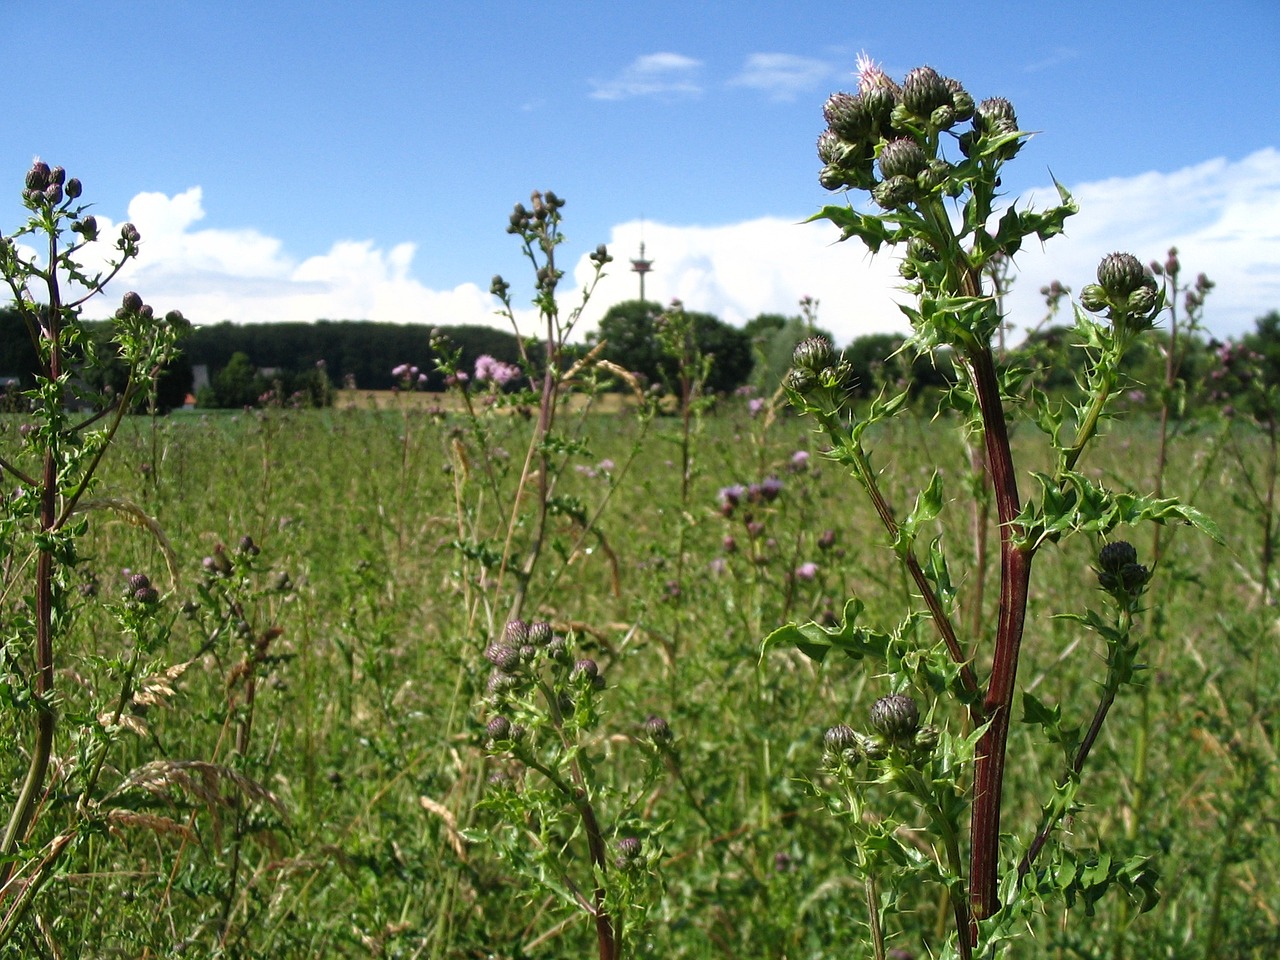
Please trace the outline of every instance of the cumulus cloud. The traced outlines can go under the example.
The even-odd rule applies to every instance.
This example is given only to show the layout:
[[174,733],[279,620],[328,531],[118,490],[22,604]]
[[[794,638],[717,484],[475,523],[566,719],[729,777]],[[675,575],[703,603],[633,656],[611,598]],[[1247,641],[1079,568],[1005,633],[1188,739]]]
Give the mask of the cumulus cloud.
[[820,86],[823,81],[833,76],[835,72],[831,65],[821,60],[784,53],[757,53],[749,56],[740,72],[728,82],[730,86],[742,86],[763,92],[773,101],[791,101],[799,94]]
[[592,80],[592,99],[619,100],[634,97],[659,95],[672,96],[698,96],[703,90],[696,78],[702,66],[701,61],[673,52],[660,52],[640,56],[613,78],[604,81]]
[[[1015,258],[1019,273],[1010,303],[1013,316],[1037,316],[1040,287],[1057,278],[1076,290],[1093,279],[1099,258],[1114,250],[1133,252],[1141,261],[1164,260],[1169,246],[1176,246],[1189,282],[1201,271],[1217,284],[1206,303],[1205,320],[1211,332],[1219,337],[1234,336],[1252,329],[1255,318],[1280,307],[1280,151],[1268,147],[1236,161],[1219,158],[1169,173],[1156,172],[1083,184],[1072,189],[1082,211],[1066,223],[1067,234],[1042,246],[1033,244]],[[1029,192],[1027,199],[1033,204],[1047,204],[1057,193],[1048,186]]]
[[[313,321],[319,317],[508,326],[495,312],[496,300],[474,282],[436,291],[415,280],[413,243],[384,248],[369,240],[336,240],[325,253],[303,259],[292,257],[279,239],[254,229],[228,230],[203,227],[202,191],[197,187],[172,197],[157,193],[138,194],[127,213],[143,235],[143,258],[130,266],[112,289],[137,288],[159,311],[177,307],[197,322]],[[1128,250],[1144,261],[1163,260],[1169,246],[1177,246],[1189,280],[1202,271],[1218,284],[1207,302],[1206,321],[1212,334],[1225,338],[1248,331],[1257,317],[1280,306],[1280,150],[1265,149],[1238,160],[1216,159],[1189,168],[1075,185],[1072,190],[1083,212],[1067,221],[1067,234],[1041,246],[1033,241],[1016,257],[1017,277],[1007,305],[1015,326],[1033,327],[1045,313],[1039,289],[1056,278],[1076,290],[1093,279],[1098,259],[1114,250]],[[643,239],[654,269],[646,278],[646,296],[661,303],[678,298],[691,309],[711,312],[737,325],[763,312],[796,313],[802,296],[818,298],[820,322],[843,343],[865,333],[907,330],[907,322],[895,304],[905,300],[891,252],[872,257],[857,241],[838,243],[838,231],[828,223],[801,223],[804,210],[793,217],[765,217],[715,226],[631,221],[613,226],[608,246],[615,257],[577,331],[585,334],[611,304],[638,296],[638,278],[629,265]],[[561,288],[569,295],[588,281],[592,268],[584,253]],[[1048,186],[1033,190],[1018,202],[1043,206],[1056,201],[1056,190]],[[99,215],[102,236],[112,239],[120,228]],[[94,303],[92,315],[106,315],[115,303]],[[522,329],[536,329],[530,316],[521,316]]]
[[[1039,290],[1056,278],[1076,290],[1094,279],[1098,260],[1113,250],[1131,251],[1143,261],[1164,260],[1169,246],[1177,246],[1188,283],[1203,271],[1218,285],[1209,297],[1204,318],[1211,334],[1221,337],[1236,336],[1251,329],[1255,318],[1280,306],[1280,150],[1265,149],[1237,161],[1218,159],[1170,173],[1156,172],[1083,184],[1072,189],[1082,211],[1067,221],[1067,234],[1042,245],[1033,241],[1015,257],[1016,279],[1008,301],[1008,315],[1016,328],[1034,328],[1046,313]],[[844,342],[870,332],[906,331],[907,321],[895,305],[907,296],[899,290],[896,259],[885,251],[873,259],[856,240],[838,244],[838,232],[828,224],[800,224],[773,217],[715,227],[628,223],[614,227],[611,250],[617,258],[587,319],[597,318],[609,303],[638,296],[638,281],[625,259],[636,255],[642,234],[654,266],[645,283],[649,300],[681,299],[688,308],[709,311],[737,325],[762,312],[798,313],[798,301],[807,294],[820,300],[820,322]],[[1057,202],[1057,191],[1050,186],[1032,190],[1018,202],[1044,206]],[[587,277],[589,265],[583,259],[576,270],[579,283]]]
[[[505,326],[505,322],[494,316],[495,300],[475,283],[465,283],[448,290],[432,290],[411,276],[416,246],[405,242],[383,251],[370,241],[338,240],[327,253],[298,261],[285,252],[281,241],[252,229],[229,230],[198,227],[205,215],[201,188],[194,187],[172,198],[160,193],[140,193],[130,203],[127,216],[141,232],[143,256],[128,265],[112,288],[134,287],[159,309],[179,308],[197,323],[229,319],[239,322],[313,321],[319,318],[344,318],[394,322],[419,319],[426,323],[467,323]],[[114,237],[118,227],[99,215],[102,237]],[[108,314],[114,305],[94,302],[89,313]],[[95,244],[86,249],[87,253],[105,245]]]

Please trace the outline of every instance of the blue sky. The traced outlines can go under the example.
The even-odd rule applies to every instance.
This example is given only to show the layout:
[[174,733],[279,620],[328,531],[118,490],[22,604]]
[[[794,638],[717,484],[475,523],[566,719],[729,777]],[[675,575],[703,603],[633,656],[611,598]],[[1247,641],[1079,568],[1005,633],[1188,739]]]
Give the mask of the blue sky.
[[895,307],[894,266],[801,221],[826,201],[813,148],[827,94],[854,86],[853,58],[864,49],[896,78],[923,62],[961,80],[976,97],[1008,96],[1025,128],[1043,131],[1006,170],[1009,194],[1042,193],[1052,175],[1077,192],[1084,211],[1064,239],[1022,256],[1012,312],[1025,326],[1040,319],[1038,287],[1055,277],[1078,289],[1103,253],[1128,248],[1147,261],[1177,242],[1186,268],[1218,280],[1207,315],[1214,333],[1235,334],[1280,302],[1280,9],[1273,0],[1075,3],[591,2],[222,2],[48,2],[35,13],[14,3],[0,8],[0,56],[9,76],[0,171],[13,185],[0,202],[0,230],[18,222],[20,177],[35,154],[81,178],[101,220],[138,222],[144,255],[127,280],[160,308],[178,307],[199,322],[342,317],[434,323],[491,322],[488,280],[496,271],[527,291],[516,244],[503,230],[509,209],[536,187],[567,197],[563,267],[605,241],[619,259],[587,318],[637,290],[625,263],[643,234],[654,265],[647,292],[740,322],[761,311],[791,312],[805,293],[821,299],[821,321],[841,337],[903,325]]

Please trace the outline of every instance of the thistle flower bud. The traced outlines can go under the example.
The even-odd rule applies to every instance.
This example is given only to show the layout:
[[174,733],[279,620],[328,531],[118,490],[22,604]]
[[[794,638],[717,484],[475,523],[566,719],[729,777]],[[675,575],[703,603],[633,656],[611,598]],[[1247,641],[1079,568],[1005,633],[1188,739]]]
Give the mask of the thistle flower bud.
[[938,187],[946,184],[954,170],[953,166],[945,160],[939,159],[930,160],[926,167],[917,174],[916,181],[922,192],[931,192]]
[[490,741],[494,742],[503,741],[509,739],[512,727],[510,721],[504,716],[499,715],[492,718],[486,725],[486,733]]
[[1143,266],[1133,254],[1118,252],[1105,255],[1097,269],[1098,284],[1113,298],[1124,298],[1142,286],[1148,278]]
[[152,586],[148,576],[142,573],[137,573],[131,575],[127,580],[129,592],[134,592]]
[[1104,546],[1099,553],[1096,571],[1100,587],[1118,599],[1135,598],[1142,593],[1150,579],[1151,573],[1147,567],[1137,562],[1137,550],[1126,541],[1114,541]]
[[1119,572],[1125,565],[1136,563],[1138,559],[1136,548],[1126,541],[1112,541],[1103,546],[1099,553],[1098,560],[1099,570],[1114,573]]
[[914,177],[902,176],[894,176],[876,185],[872,190],[872,200],[884,210],[896,210],[907,205],[917,196],[917,185]]
[[940,130],[948,130],[956,124],[957,120],[954,108],[949,104],[936,107],[929,118],[930,124]]
[[670,743],[673,738],[673,733],[667,721],[662,717],[651,713],[644,722],[644,732],[655,744],[662,745]]
[[577,661],[574,666],[571,672],[570,680],[580,680],[584,678],[590,680],[593,684],[599,677],[598,666],[594,660],[586,658]]
[[146,586],[133,591],[132,597],[135,602],[147,606],[156,604],[159,600],[159,593],[154,587]]
[[901,103],[913,116],[923,119],[928,119],[936,108],[943,106],[951,106],[952,100],[951,93],[941,76],[932,67],[922,66],[911,70],[906,76],[902,85]]
[[251,537],[246,534],[241,537],[238,543],[237,549],[242,554],[250,556],[256,556],[260,554],[260,548],[256,545]]
[[60,166],[55,166],[50,170],[49,177],[50,184],[63,185],[66,181],[66,173],[64,168]]
[[513,647],[518,647],[528,642],[529,634],[529,624],[522,620],[513,620],[507,622],[504,628],[503,639],[505,643]]
[[976,107],[975,102],[959,81],[952,78],[944,78],[944,82],[951,96],[951,105],[954,112],[955,121],[960,122],[969,120],[973,117]]
[[860,749],[860,742],[857,734],[849,725],[841,723],[828,728],[825,732],[823,738],[824,750],[834,756],[839,756],[845,751],[851,749]]
[[1107,308],[1109,303],[1106,292],[1099,284],[1089,284],[1082,288],[1080,294],[1080,301],[1085,310],[1095,313],[1100,312]]
[[488,678],[486,688],[489,695],[495,697],[499,697],[503,694],[513,690],[519,685],[519,680],[514,676],[499,669],[494,669]]
[[842,139],[828,128],[820,134],[816,143],[818,159],[825,165],[838,164],[844,153]]
[[508,673],[517,670],[521,663],[520,648],[504,643],[494,643],[487,647],[484,654],[486,659],[500,670]]
[[828,366],[834,361],[835,356],[833,347],[830,341],[824,337],[814,336],[802,340],[795,348],[793,354],[793,364],[796,369],[809,371],[815,373]]
[[1126,305],[1130,314],[1139,318],[1147,318],[1157,309],[1161,301],[1158,291],[1154,286],[1142,286],[1130,293],[1126,300]]
[[914,749],[924,754],[931,754],[937,747],[940,737],[939,729],[931,724],[921,726],[916,732],[912,744]]
[[49,165],[37,159],[26,174],[25,183],[27,190],[41,192],[49,185],[51,171]]
[[82,183],[76,178],[70,178],[65,185],[65,190],[67,197],[74,200],[78,198],[82,192]]
[[140,295],[133,291],[128,291],[122,298],[121,307],[128,313],[136,313],[140,311],[144,304]]
[[996,97],[983,100],[976,108],[973,117],[973,128],[980,133],[1005,134],[1018,130],[1018,121],[1012,104],[1005,98]]
[[899,176],[915,177],[926,167],[928,160],[924,150],[914,138],[904,137],[891,140],[884,144],[878,160],[878,164],[882,177],[886,180]]
[[607,246],[603,243],[598,245],[594,252],[589,255],[589,259],[598,266],[603,266],[608,263],[612,262],[614,258],[608,253]]
[[132,223],[126,222],[120,227],[120,236],[123,243],[132,244],[140,241],[140,235],[137,229]]
[[63,196],[63,188],[61,184],[57,183],[50,183],[45,189],[43,193],[43,197],[45,201],[52,205],[56,205],[62,202]]
[[85,241],[92,241],[96,239],[98,234],[98,227],[96,219],[93,215],[86,215],[80,220],[73,223],[71,228],[73,232],[78,233],[83,237]]
[[553,638],[554,634],[552,627],[547,621],[533,621],[528,625],[527,639],[528,643],[537,647],[543,647],[549,644]]
[[817,384],[817,375],[808,369],[792,368],[784,378],[784,386],[788,389],[803,396],[809,393]]
[[856,143],[869,137],[872,132],[873,119],[866,100],[862,96],[838,91],[830,96],[823,107],[823,113],[831,133],[838,139],[851,143]]
[[640,840],[634,837],[624,837],[618,841],[616,847],[615,866],[619,869],[628,869],[636,866],[640,863],[642,852],[642,844]]
[[870,711],[870,720],[873,727],[889,741],[896,744],[903,744],[911,741],[919,727],[919,710],[914,698],[903,694],[895,694],[881,698],[874,703]]

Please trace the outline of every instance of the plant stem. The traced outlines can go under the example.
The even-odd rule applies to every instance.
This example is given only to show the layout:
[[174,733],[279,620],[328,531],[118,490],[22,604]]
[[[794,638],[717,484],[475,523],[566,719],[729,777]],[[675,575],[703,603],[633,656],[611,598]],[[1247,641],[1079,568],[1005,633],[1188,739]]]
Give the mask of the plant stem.
[[[49,544],[39,549],[35,574],[36,735],[28,771],[0,844],[0,856],[9,857],[25,834],[33,818],[38,796],[43,788],[52,751],[56,722],[53,700],[55,680],[53,638],[53,558]],[[60,324],[62,307],[56,269],[58,261],[57,234],[51,231],[49,239],[48,273],[45,277],[49,296],[47,322],[41,331],[48,348],[47,375],[53,390],[52,402],[60,408],[62,399],[59,381],[62,375],[61,333]],[[55,438],[44,450],[40,487],[40,530],[46,537],[54,533],[58,522],[57,498],[58,486],[57,442]],[[0,888],[6,885],[12,875],[14,862],[9,860],[0,869]]]
[[1019,494],[994,362],[989,345],[979,344],[970,349],[965,359],[982,415],[988,467],[995,495],[1001,540],[1001,574],[999,609],[992,668],[984,704],[984,714],[989,724],[976,749],[974,795],[971,824],[970,899],[974,918],[982,920],[997,910],[999,831],[1005,757],[1019,653],[1024,630],[1033,550],[1018,541]]

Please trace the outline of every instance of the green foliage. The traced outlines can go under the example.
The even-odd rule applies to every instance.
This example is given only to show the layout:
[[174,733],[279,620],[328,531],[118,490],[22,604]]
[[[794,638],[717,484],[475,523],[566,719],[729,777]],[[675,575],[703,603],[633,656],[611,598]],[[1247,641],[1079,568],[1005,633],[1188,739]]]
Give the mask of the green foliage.
[[[626,301],[610,307],[591,336],[592,342],[605,342],[603,358],[644,377],[651,384],[671,383],[678,377],[677,366],[660,347],[655,323],[663,311],[658,304],[639,301]],[[698,352],[713,359],[706,382],[706,390],[711,393],[727,393],[746,383],[754,364],[749,335],[709,314],[683,310],[692,325],[692,335]]]
[[[889,634],[854,625],[864,605],[850,605],[840,628],[786,626],[766,639],[765,650],[788,643],[820,662],[831,647],[874,662],[895,692],[911,688],[929,696],[928,713],[940,716],[942,763],[951,772],[972,766],[971,777],[952,774],[945,805],[924,781],[893,771],[874,778],[913,802],[936,851],[932,876],[954,921],[945,948],[936,941],[927,949],[964,958],[988,956],[1018,935],[1026,919],[1056,900],[1093,914],[1097,899],[1112,885],[1139,897],[1141,911],[1155,906],[1155,872],[1141,855],[1121,861],[1104,850],[1082,866],[1069,855],[1046,872],[1036,861],[1061,822],[1079,809],[1075,796],[1081,774],[1119,691],[1135,683],[1137,648],[1132,621],[1152,575],[1129,544],[1107,543],[1099,554],[1099,582],[1122,609],[1114,626],[1095,613],[1062,613],[1104,638],[1108,673],[1086,734],[1064,725],[1061,711],[1024,692],[1022,721],[1064,754],[1058,778],[1030,788],[1030,796],[1047,796],[1040,825],[1031,839],[1001,838],[1004,803],[1026,803],[1006,789],[1007,766],[1025,756],[1036,736],[1010,736],[1036,557],[1084,532],[1097,544],[1121,526],[1179,521],[1219,535],[1201,511],[1160,495],[1160,473],[1155,497],[1111,490],[1076,468],[1127,381],[1124,366],[1132,348],[1181,291],[1175,250],[1163,267],[1146,268],[1130,253],[1108,253],[1097,268],[1097,282],[1082,287],[1072,336],[1082,362],[1067,395],[1050,397],[1030,366],[1008,365],[995,346],[1007,323],[1000,311],[1008,261],[1030,237],[1043,241],[1061,233],[1077,204],[1060,184],[1058,205],[1043,211],[996,206],[1002,169],[1026,140],[1009,101],[995,98],[976,103],[959,82],[919,66],[899,85],[864,58],[857,94],[835,93],[824,108],[829,127],[819,140],[822,184],[830,190],[868,191],[877,213],[831,204],[811,219],[828,219],[875,254],[888,245],[902,247],[901,273],[915,301],[901,307],[913,330],[900,349],[918,358],[948,356],[959,374],[945,399],[982,447],[964,466],[975,471],[973,512],[963,519],[977,542],[977,596],[960,599],[944,546],[957,540],[937,467],[916,494],[914,508],[899,518],[885,492],[889,477],[871,466],[870,430],[905,408],[906,389],[862,413],[851,409],[853,364],[819,337],[799,343],[784,384],[793,407],[815,419],[834,452],[866,494],[921,603]],[[904,921],[890,905],[922,884],[922,871],[904,871],[912,845],[895,835],[856,838],[869,915],[866,946],[880,958]],[[1019,416],[1041,427],[1052,471],[1030,471],[1039,495],[1024,502],[1011,436]],[[1164,372],[1161,472],[1171,395],[1179,384],[1188,351],[1172,306]],[[911,697],[898,693],[873,707],[872,722],[888,737],[913,724],[919,708]],[[985,553],[993,503],[999,548],[999,600],[991,630],[983,604]],[[1201,277],[1185,308],[1193,330],[1210,283]],[[1043,349],[1060,350],[1061,341],[1042,337],[1022,353],[1034,365]],[[960,852],[960,811],[969,814],[967,869]],[[962,638],[960,616],[964,602],[973,604],[971,637]],[[974,729],[973,739],[945,736],[957,723],[950,711]],[[886,748],[861,742],[869,762],[883,761]],[[846,801],[855,811],[865,802],[856,783]],[[921,535],[935,531],[924,560],[918,555]],[[1052,312],[1065,288],[1045,288]],[[928,621],[936,639],[925,643],[917,626]],[[907,757],[902,770],[921,770],[919,757]],[[1007,862],[1007,849],[1018,849],[1016,866]],[[954,137],[960,157],[946,151]]]

